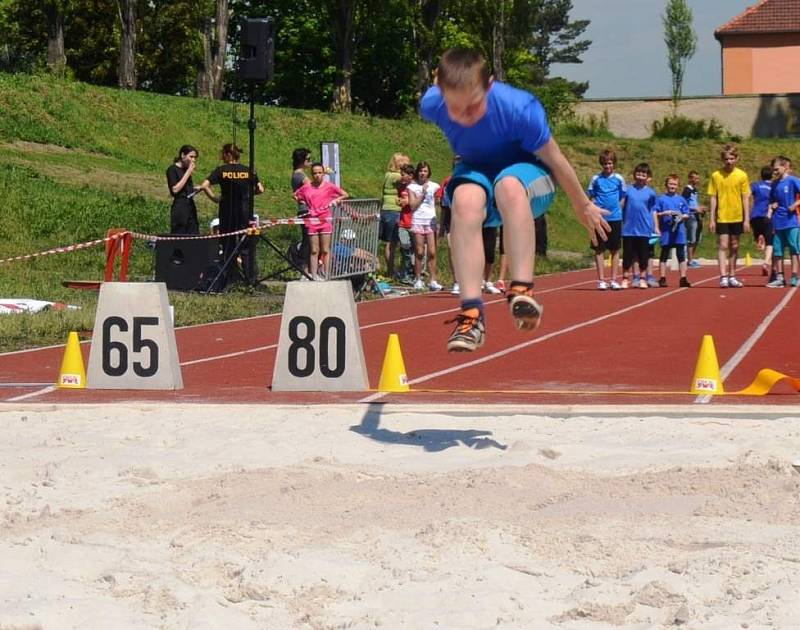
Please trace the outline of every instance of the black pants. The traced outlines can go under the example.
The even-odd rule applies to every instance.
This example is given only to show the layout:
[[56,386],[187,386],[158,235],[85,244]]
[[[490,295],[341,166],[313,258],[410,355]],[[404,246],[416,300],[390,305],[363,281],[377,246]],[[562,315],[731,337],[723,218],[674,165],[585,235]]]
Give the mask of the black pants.
[[173,201],[171,209],[170,224],[170,234],[194,235],[199,234],[199,226],[196,207],[193,199],[178,198]]
[[649,237],[644,236],[640,237],[634,236],[623,236],[623,272],[629,271],[632,267],[634,262],[638,262],[641,274],[646,274],[650,254]]

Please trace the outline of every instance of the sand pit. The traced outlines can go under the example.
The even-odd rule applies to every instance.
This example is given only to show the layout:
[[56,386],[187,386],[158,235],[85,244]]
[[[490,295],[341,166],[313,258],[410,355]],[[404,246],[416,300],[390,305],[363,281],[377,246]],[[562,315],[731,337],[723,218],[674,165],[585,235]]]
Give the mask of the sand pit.
[[681,410],[556,407],[525,411],[520,408],[362,406],[295,407],[125,404],[106,406],[0,405],[0,628],[603,628],[797,628],[800,611],[800,476],[791,464],[800,458],[800,414],[792,408],[693,406]]

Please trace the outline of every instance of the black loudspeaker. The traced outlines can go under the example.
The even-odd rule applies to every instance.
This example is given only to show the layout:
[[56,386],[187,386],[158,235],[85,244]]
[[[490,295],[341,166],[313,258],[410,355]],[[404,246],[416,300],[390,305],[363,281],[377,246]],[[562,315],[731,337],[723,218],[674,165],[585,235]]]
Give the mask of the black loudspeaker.
[[155,277],[156,281],[164,282],[169,290],[194,290],[198,289],[202,274],[219,259],[219,241],[215,239],[199,239],[197,240],[163,241],[156,241],[156,270]]
[[243,21],[241,27],[241,52],[238,75],[241,79],[251,81],[268,81],[272,79],[274,74],[275,28],[274,20],[269,17],[256,19],[247,18]]

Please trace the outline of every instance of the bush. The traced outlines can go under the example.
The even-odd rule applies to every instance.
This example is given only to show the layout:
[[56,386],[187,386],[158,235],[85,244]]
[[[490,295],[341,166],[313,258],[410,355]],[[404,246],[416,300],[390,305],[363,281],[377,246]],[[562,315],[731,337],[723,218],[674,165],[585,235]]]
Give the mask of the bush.
[[611,138],[614,136],[609,129],[609,120],[608,111],[604,110],[603,114],[599,116],[592,114],[583,117],[575,115],[562,122],[558,127],[557,131],[559,135],[564,135],[586,137]]
[[682,115],[665,116],[661,121],[654,121],[652,125],[652,138],[665,139],[703,139],[720,140],[725,132],[724,126],[713,118],[709,121],[701,120],[694,120]]

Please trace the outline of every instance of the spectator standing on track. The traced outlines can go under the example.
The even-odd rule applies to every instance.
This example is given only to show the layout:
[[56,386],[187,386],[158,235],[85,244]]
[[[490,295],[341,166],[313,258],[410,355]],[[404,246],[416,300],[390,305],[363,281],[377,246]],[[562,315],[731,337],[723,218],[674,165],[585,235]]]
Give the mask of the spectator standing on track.
[[[193,235],[199,234],[199,226],[196,207],[193,197],[196,192],[192,181],[192,177],[198,156],[197,150],[192,145],[183,145],[179,150],[174,162],[166,169],[166,175],[169,192],[173,200],[171,208],[170,221],[170,234]],[[206,195],[214,199],[207,190],[203,190]]]
[[390,159],[384,176],[382,188],[382,202],[379,233],[380,240],[385,243],[384,257],[386,265],[386,274],[390,279],[395,277],[395,253],[399,238],[398,224],[401,209],[397,202],[398,194],[397,186],[400,178],[400,167],[405,164],[410,164],[412,160],[404,153],[394,153]]
[[348,193],[331,182],[325,179],[326,172],[323,163],[315,162],[311,165],[312,179],[294,193],[295,200],[307,204],[309,217],[317,220],[307,226],[310,246],[309,267],[309,274],[316,280],[324,280],[327,276],[327,263],[333,229],[332,220],[333,215],[332,206],[349,197]]
[[[293,151],[292,156],[293,171],[291,181],[292,192],[294,193],[298,190],[305,184],[310,182],[307,171],[311,164],[312,160],[310,150],[306,148],[298,148]],[[310,249],[308,233],[305,225],[300,226],[301,236],[301,244],[299,250],[299,256],[303,261],[307,261],[310,255]],[[305,218],[308,213],[308,209],[305,203],[297,201],[297,218]],[[304,271],[308,271],[308,266],[305,262],[302,266]],[[303,275],[301,279],[307,279]]]
[[511,277],[511,286],[507,294],[511,313],[519,330],[533,331],[539,326],[543,309],[533,296],[534,242],[534,218],[546,211],[555,194],[551,171],[563,187],[579,220],[595,239],[605,239],[609,226],[603,218],[604,212],[588,199],[573,169],[552,137],[543,107],[533,95],[494,80],[482,55],[473,49],[455,48],[445,51],[439,63],[435,83],[423,96],[420,106],[421,117],[437,124],[446,136],[454,153],[461,156],[448,188],[452,203],[452,223],[453,263],[460,286],[461,310],[447,345],[448,351],[475,351],[484,344],[485,328],[481,284],[482,268],[482,225],[495,226],[503,223]]
[[398,204],[401,209],[398,224],[398,235],[399,239],[401,268],[397,274],[399,281],[403,284],[414,284],[414,272],[412,250],[413,237],[411,232],[412,222],[412,213],[408,190],[408,185],[414,181],[415,169],[411,164],[405,164],[400,167],[400,179],[398,183]]
[[[619,252],[621,240],[622,216],[621,203],[625,196],[626,190],[624,178],[615,171],[617,158],[614,151],[606,149],[599,154],[599,163],[602,169],[600,173],[593,176],[587,189],[588,196],[599,207],[606,210],[610,213],[605,217],[611,229],[607,239],[591,246],[594,251],[598,279],[597,286],[599,290],[611,289],[616,291],[622,287],[616,280],[619,263]],[[607,250],[611,255],[611,279],[610,284],[605,281],[604,262],[604,254]]]
[[411,208],[413,212],[411,229],[414,239],[414,248],[415,254],[414,263],[415,281],[413,286],[414,290],[424,290],[425,286],[422,277],[422,270],[423,260],[427,259],[426,263],[429,276],[428,288],[432,291],[439,291],[444,287],[437,281],[436,240],[437,225],[436,220],[436,207],[435,194],[441,186],[430,180],[431,170],[428,162],[422,161],[417,164],[415,171],[415,181],[408,185],[409,199]]
[[[236,277],[233,257],[239,244],[237,238],[225,237],[226,234],[242,230],[248,227],[254,218],[251,213],[250,194],[251,188],[250,169],[240,163],[241,149],[233,143],[228,143],[222,146],[221,157],[224,164],[218,167],[202,182],[201,186],[212,199],[217,199],[210,192],[210,185],[220,185],[219,210],[219,231],[223,238],[223,260],[230,265],[228,269],[227,281],[235,281]],[[247,240],[239,249],[243,265],[243,276],[247,282],[253,284],[256,280],[255,238],[242,236]],[[264,193],[264,187],[254,173],[254,194]]]
[[650,248],[649,240],[652,234],[657,233],[657,223],[654,208],[657,196],[655,192],[647,183],[652,176],[652,171],[647,163],[642,162],[635,167],[633,175],[633,185],[628,187],[626,196],[623,202],[623,221],[622,230],[623,252],[623,277],[621,285],[623,289],[630,287],[630,272],[634,264],[638,262],[639,278],[634,286],[643,289],[647,289],[646,272],[649,266]]
[[683,189],[682,194],[690,211],[689,217],[685,223],[687,235],[687,266],[690,268],[700,268],[700,263],[696,259],[696,252],[702,233],[702,216],[705,211],[705,207],[699,204],[699,195],[700,175],[695,169],[688,172],[687,180],[687,184]]
[[740,237],[742,233],[750,231],[750,210],[749,205],[750,189],[748,175],[736,165],[738,158],[738,149],[734,144],[729,143],[724,145],[720,155],[724,166],[712,174],[708,184],[709,206],[709,230],[718,236],[718,259],[721,288],[741,288],[744,284],[736,278],[735,273]]
[[659,268],[660,275],[659,282],[659,287],[667,287],[666,271],[667,265],[672,249],[676,250],[680,273],[680,287],[692,287],[686,276],[687,269],[685,245],[686,245],[686,235],[685,222],[690,212],[685,200],[678,192],[680,182],[677,174],[670,174],[665,181],[666,192],[657,197],[653,209],[658,220],[661,246]]
[[800,206],[800,179],[790,174],[791,161],[784,156],[778,156],[772,160],[772,170],[773,178],[768,215],[772,220],[774,231],[774,253],[777,275],[775,280],[766,285],[771,288],[777,288],[785,286],[783,269],[784,248],[788,247],[790,251],[791,267],[791,273],[790,286],[795,287],[799,286],[798,278],[798,267],[800,259],[800,223],[798,219],[798,206]]
[[772,227],[772,221],[769,217],[769,207],[772,188],[772,165],[761,168],[761,181],[751,183],[751,192],[753,199],[750,219],[751,223],[752,234],[757,247],[764,252],[765,259],[762,265],[762,275],[769,275],[768,283],[776,280],[777,267],[773,265],[773,247],[774,231]]

